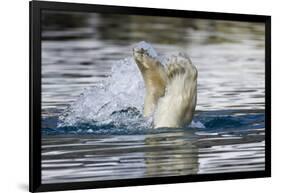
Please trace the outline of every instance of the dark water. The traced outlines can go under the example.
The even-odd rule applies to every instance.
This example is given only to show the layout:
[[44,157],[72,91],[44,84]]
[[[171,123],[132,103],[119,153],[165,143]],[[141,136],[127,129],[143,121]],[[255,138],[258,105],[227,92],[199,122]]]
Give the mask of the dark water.
[[[45,12],[42,39],[42,167],[42,183],[51,183],[149,177],[243,171],[264,170],[264,55],[264,25],[256,23],[219,21],[153,17],[86,14],[58,14]],[[184,128],[172,128],[151,129],[148,120],[143,119],[141,115],[144,91],[140,75],[131,58],[132,52],[132,45],[143,40],[150,42],[160,54],[170,54],[184,51],[188,53],[198,70],[198,100],[194,122]]]

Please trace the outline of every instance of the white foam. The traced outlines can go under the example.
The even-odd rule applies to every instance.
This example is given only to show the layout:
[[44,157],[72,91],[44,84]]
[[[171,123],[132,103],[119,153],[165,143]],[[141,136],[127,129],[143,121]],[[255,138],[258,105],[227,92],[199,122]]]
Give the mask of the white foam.
[[190,125],[188,126],[193,128],[204,129],[205,128],[204,124],[199,121],[192,121]]

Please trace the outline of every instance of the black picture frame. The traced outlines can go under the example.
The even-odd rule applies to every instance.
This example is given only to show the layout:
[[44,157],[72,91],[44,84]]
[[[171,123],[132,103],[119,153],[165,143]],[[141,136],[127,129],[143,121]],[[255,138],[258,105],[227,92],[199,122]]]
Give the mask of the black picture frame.
[[[211,12],[177,10],[133,7],[115,6],[85,4],[56,2],[38,1],[29,1],[30,21],[30,79],[29,77],[30,91],[29,103],[30,111],[30,122],[29,167],[29,192],[53,191],[68,190],[116,187],[144,185],[192,182],[222,180],[269,177],[271,176],[271,17],[266,15],[255,15]],[[87,12],[110,13],[161,16],[209,19],[213,19],[239,21],[260,22],[265,23],[265,100],[265,171],[236,172],[213,174],[201,174],[184,176],[166,177],[157,177],[137,179],[111,180],[104,181],[86,182],[61,183],[53,184],[41,184],[41,98],[41,21],[40,19],[42,10],[51,10],[74,11]]]

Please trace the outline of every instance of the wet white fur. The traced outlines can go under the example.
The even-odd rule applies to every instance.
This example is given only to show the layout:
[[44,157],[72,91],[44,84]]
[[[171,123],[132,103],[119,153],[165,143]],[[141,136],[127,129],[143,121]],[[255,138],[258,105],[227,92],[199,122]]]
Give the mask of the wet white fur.
[[154,115],[154,127],[182,127],[187,124],[189,124],[192,120],[196,105],[197,99],[197,71],[194,65],[186,58],[179,56],[177,56],[172,58],[172,59],[168,65],[168,69],[167,73],[174,73],[173,68],[179,68],[184,69],[184,72],[180,72],[173,75],[172,79],[169,79],[166,86],[165,95],[159,99]]
[[144,106],[144,116],[147,117],[153,115],[155,128],[160,127],[182,127],[190,123],[192,120],[195,110],[197,98],[197,69],[186,55],[182,54],[169,58],[166,66],[163,66],[157,58],[151,57],[145,49],[140,48],[136,48],[133,50],[135,60],[142,74],[145,83],[146,91]]

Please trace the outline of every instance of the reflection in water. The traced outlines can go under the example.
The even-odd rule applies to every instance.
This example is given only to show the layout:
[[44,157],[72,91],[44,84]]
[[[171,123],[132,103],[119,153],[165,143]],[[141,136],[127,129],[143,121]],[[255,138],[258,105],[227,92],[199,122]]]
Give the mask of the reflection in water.
[[42,159],[43,177],[43,183],[55,183],[73,181],[95,180],[112,179],[141,178],[139,177],[172,176],[195,174],[199,171],[198,154],[198,149],[194,143],[195,135],[188,132],[176,131],[173,133],[163,133],[152,135],[119,136],[101,137],[86,136],[72,137],[74,136],[51,138],[47,137],[43,139]]
[[193,132],[180,129],[173,129],[171,133],[169,130],[161,129],[160,133],[145,135],[141,134],[137,135],[95,135],[91,134],[85,135],[63,135],[45,136],[42,140],[42,177],[43,183],[54,183],[84,181],[92,181],[116,179],[141,178],[145,177],[172,176],[195,174],[248,171],[259,170],[264,170],[264,130],[259,128],[257,129],[228,129],[220,132],[216,129],[212,132],[205,130]]
[[194,142],[196,139],[195,135],[187,132],[180,131],[173,134],[169,133],[160,134],[156,135],[152,135],[145,138],[145,145],[150,147],[150,151],[146,152],[144,157],[146,161],[146,176],[174,176],[181,175],[196,174],[198,171],[199,162],[198,164],[198,149]]
[[[264,98],[265,94],[264,71],[265,50],[264,45],[264,24],[258,23],[223,21],[213,20],[125,15],[107,15],[91,13],[62,13],[43,11],[42,52],[42,183],[51,183],[148,177],[243,171],[264,170]],[[198,69],[198,103],[196,109],[195,121],[200,122],[204,127],[155,130],[139,125],[118,124],[114,128],[111,123],[104,125],[98,125],[89,123],[63,127],[57,127],[59,116],[78,100],[77,110],[84,113],[80,116],[91,117],[92,105],[101,102],[111,96],[96,96],[94,91],[87,96],[85,89],[101,86],[114,72],[111,67],[118,68],[122,73],[114,83],[129,83],[131,91],[125,85],[119,91],[124,93],[127,103],[140,105],[134,96],[141,96],[143,91],[135,85],[137,74],[130,74],[126,68],[119,67],[116,61],[131,57],[131,45],[143,40],[152,43],[158,53],[171,54],[182,51],[187,52]],[[125,113],[122,118],[134,119],[136,115],[129,116]],[[118,108],[118,96],[115,103]],[[120,112],[126,112],[123,108]],[[118,116],[115,123],[119,121]]]

